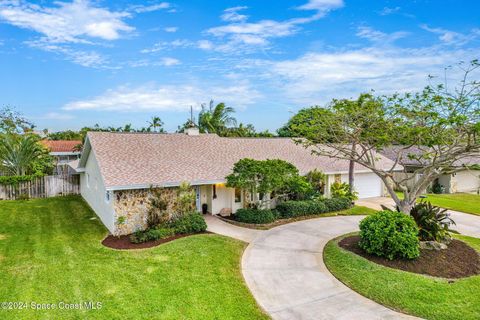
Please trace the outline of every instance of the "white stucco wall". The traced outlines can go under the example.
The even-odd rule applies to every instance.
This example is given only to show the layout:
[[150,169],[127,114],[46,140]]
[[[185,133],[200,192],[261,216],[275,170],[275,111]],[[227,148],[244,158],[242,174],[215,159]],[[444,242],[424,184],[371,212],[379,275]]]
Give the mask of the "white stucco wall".
[[241,197],[242,202],[235,202],[235,188],[229,188],[222,184],[216,184],[216,193],[217,197],[213,200],[213,189],[212,191],[213,186],[206,186],[206,188],[210,187],[211,193],[209,194],[211,201],[211,208],[209,211],[213,214],[218,214],[222,209],[226,208],[231,209],[233,214],[237,210],[243,207],[243,193]]
[[450,183],[450,192],[454,193],[455,192],[476,192],[480,187],[480,171],[476,170],[465,170],[456,173],[452,175]]
[[[106,191],[99,167],[93,151],[91,151],[88,157],[85,168],[85,172],[80,174],[80,188],[82,196],[95,212],[110,232],[114,233],[114,224],[113,193],[111,194],[111,198],[109,202],[106,201]],[[87,174],[88,176],[88,182],[87,179]]]

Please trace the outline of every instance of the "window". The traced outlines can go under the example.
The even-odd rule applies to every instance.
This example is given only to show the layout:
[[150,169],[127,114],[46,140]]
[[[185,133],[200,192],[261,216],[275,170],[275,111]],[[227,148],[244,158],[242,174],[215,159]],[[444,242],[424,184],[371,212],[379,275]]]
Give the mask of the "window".
[[86,172],[85,177],[87,188],[89,188],[90,187],[89,174],[87,173]]
[[217,197],[216,189],[216,185],[213,185],[213,199],[216,199]]
[[263,193],[259,193],[259,200],[261,201],[265,200],[264,199],[265,194]]
[[241,189],[237,188],[236,187],[234,192],[235,192],[234,196],[235,194],[235,203],[240,203],[241,201]]
[[111,192],[110,191],[106,191],[105,196],[105,201],[106,203],[110,203],[111,196]]

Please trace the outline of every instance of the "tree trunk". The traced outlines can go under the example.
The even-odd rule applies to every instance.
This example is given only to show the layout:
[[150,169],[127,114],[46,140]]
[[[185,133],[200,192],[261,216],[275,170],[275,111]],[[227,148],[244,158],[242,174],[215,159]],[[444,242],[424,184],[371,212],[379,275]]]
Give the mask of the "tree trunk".
[[397,204],[399,211],[408,215],[409,215],[411,210],[413,206],[413,203],[404,199],[403,200],[399,200],[401,201]]
[[[350,160],[349,165],[349,189],[352,194],[354,191],[354,181],[355,177],[354,176],[355,162],[356,161]],[[355,143],[353,143],[352,146],[352,154],[353,156],[356,147]]]

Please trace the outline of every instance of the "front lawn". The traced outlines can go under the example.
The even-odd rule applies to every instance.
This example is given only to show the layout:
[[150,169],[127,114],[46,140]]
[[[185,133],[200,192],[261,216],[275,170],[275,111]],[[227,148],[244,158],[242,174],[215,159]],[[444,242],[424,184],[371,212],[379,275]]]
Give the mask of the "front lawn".
[[[395,310],[428,319],[480,319],[480,296],[478,292],[480,285],[480,275],[453,281],[416,274],[385,267],[372,262],[338,246],[339,239],[334,239],[327,244],[324,251],[324,261],[328,268],[337,278],[348,286],[366,297]],[[480,239],[463,236],[454,236],[466,242],[476,250],[480,252]]]
[[[453,194],[428,194],[424,196],[428,197],[424,200],[430,201],[433,205],[448,209],[478,215],[480,215],[480,195],[475,194],[459,193]],[[403,195],[400,193],[396,193],[401,197],[403,198]]]
[[[257,305],[244,283],[240,270],[240,259],[246,244],[229,238],[210,234],[198,235],[184,238],[150,249],[127,251],[117,251],[102,246],[101,242],[108,232],[81,198],[72,196],[28,201],[0,201],[0,301],[26,302],[30,308],[22,310],[0,310],[0,319],[186,319],[267,319]],[[102,303],[101,310],[32,310],[29,303],[81,303],[90,301]]]

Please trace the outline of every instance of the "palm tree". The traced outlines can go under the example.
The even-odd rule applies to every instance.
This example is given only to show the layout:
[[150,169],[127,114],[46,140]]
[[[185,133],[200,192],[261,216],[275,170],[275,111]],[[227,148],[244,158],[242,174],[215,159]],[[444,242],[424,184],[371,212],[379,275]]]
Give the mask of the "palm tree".
[[38,142],[38,138],[30,134],[5,134],[0,136],[0,168],[10,175],[23,175],[28,174],[35,162],[44,155],[43,147]]
[[149,124],[149,128],[153,128],[153,131],[156,132],[158,127],[160,133],[164,132],[164,129],[162,128],[164,124],[160,117],[155,116],[151,118],[151,121],[146,122]]
[[231,115],[236,111],[231,107],[227,107],[224,103],[220,103],[213,107],[213,101],[211,99],[208,110],[205,105],[202,105],[202,110],[199,115],[199,127],[201,132],[214,133],[221,134],[229,126],[235,126],[237,122],[235,118]]

